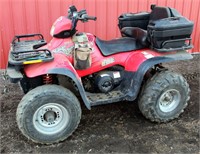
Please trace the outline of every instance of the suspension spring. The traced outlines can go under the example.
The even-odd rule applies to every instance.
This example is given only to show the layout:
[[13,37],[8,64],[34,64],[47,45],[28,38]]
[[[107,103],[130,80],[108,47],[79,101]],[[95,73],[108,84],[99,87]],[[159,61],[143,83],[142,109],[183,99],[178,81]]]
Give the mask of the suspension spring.
[[47,74],[43,76],[43,84],[52,84],[53,82],[53,75],[49,74]]

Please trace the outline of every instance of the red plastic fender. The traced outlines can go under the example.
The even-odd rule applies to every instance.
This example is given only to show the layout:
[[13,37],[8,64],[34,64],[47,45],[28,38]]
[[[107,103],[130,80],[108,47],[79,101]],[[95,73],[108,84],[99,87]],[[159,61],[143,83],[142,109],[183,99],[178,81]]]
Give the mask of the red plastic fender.
[[162,56],[166,54],[167,53],[159,53],[149,49],[143,49],[142,51],[140,50],[141,51],[132,52],[132,54],[130,54],[126,60],[125,65],[125,70],[128,71],[136,72],[141,64],[147,60],[152,58]]
[[68,56],[67,58],[64,54],[54,54],[54,60],[50,62],[41,63],[35,64],[27,65],[24,69],[26,76],[30,78],[46,74],[48,74],[50,70],[59,68],[63,68],[68,70],[75,74],[77,78],[79,78],[80,80],[80,78],[76,72],[70,61],[68,60]]

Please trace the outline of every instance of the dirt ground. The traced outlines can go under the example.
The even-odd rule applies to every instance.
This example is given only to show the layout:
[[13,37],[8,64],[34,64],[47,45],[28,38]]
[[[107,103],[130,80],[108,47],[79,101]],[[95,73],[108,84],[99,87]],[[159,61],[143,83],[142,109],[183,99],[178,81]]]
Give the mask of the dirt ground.
[[[165,65],[183,74],[187,79],[190,85],[191,91],[191,98],[188,106],[183,114],[177,119],[165,124],[159,124],[153,123],[143,117],[137,106],[137,102],[132,103],[128,102],[122,102],[103,106],[93,107],[91,111],[87,110],[83,105],[82,118],[79,127],[71,137],[61,143],[52,145],[42,145],[33,143],[23,136],[19,130],[16,123],[16,108],[23,95],[23,94],[18,85],[9,83],[9,81],[4,81],[1,75],[0,84],[0,92],[1,115],[0,119],[1,125],[0,124],[1,132],[1,145],[0,147],[1,153],[66,153],[124,153],[200,153],[199,145],[200,141],[199,131],[200,125],[199,117],[200,87],[199,83],[200,73],[200,55],[195,55],[194,59],[189,61],[172,63]],[[4,93],[4,86],[8,87],[8,92]]]

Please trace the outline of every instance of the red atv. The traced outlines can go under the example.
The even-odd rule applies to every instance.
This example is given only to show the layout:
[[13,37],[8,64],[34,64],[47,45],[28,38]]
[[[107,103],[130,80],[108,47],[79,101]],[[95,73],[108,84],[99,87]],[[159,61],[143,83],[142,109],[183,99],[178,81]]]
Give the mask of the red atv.
[[190,35],[193,29],[193,23],[179,14],[176,10],[171,8],[152,5],[150,13],[146,12],[131,14],[122,14],[119,18],[119,28],[123,37],[107,41],[102,40],[92,34],[76,32],[76,26],[79,21],[86,22],[90,20],[96,20],[96,17],[88,16],[86,10],[82,10],[78,12],[75,6],[69,6],[68,15],[58,18],[53,25],[51,30],[52,40],[47,44],[42,35],[38,34],[25,35],[15,36],[11,44],[7,73],[12,83],[20,82],[21,87],[26,95],[22,99],[17,108],[17,124],[22,133],[28,138],[35,142],[45,144],[56,143],[65,139],[71,135],[78,126],[81,118],[81,110],[80,103],[76,96],[81,96],[82,100],[87,108],[98,105],[124,101],[134,102],[137,97],[140,111],[147,118],[154,122],[167,122],[179,116],[183,111],[187,105],[190,90],[187,82],[180,74],[170,71],[162,66],[162,63],[190,59],[193,57],[186,51],[192,48]]

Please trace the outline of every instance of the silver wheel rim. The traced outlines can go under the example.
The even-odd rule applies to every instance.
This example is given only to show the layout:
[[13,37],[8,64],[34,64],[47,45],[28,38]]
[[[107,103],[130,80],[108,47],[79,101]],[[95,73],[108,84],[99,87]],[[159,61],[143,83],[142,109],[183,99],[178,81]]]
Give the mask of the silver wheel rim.
[[168,90],[163,93],[162,94],[159,99],[158,102],[159,100],[159,107],[162,112],[170,112],[172,111],[179,105],[181,98],[180,92],[175,89],[171,89],[169,90]]
[[69,113],[65,107],[59,104],[55,103],[49,103],[47,104],[46,104],[37,109],[33,116],[33,124],[36,130],[41,133],[44,134],[48,135],[52,135],[60,132],[65,129],[69,122]]

